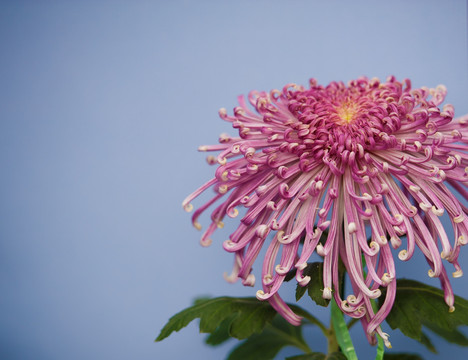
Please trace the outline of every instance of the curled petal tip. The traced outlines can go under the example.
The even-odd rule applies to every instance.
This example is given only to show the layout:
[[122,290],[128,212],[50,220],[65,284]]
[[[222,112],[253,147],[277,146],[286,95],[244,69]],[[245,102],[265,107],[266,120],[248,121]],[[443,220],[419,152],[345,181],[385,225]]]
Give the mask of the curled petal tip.
[[457,240],[457,243],[461,246],[465,245],[467,244],[467,240],[464,236],[460,236]]
[[242,283],[244,286],[248,286],[253,287],[255,284],[255,278],[254,274],[249,274],[246,279],[242,281]]
[[414,217],[418,212],[418,211],[417,207],[413,206],[410,206],[409,208],[410,214],[408,214],[412,217]]
[[220,185],[218,188],[218,192],[221,194],[225,194],[228,190],[228,186],[224,184]]
[[212,243],[212,239],[210,238],[203,238],[200,240],[200,244],[204,247],[209,247]]
[[455,307],[454,306],[450,306],[449,308],[449,312],[452,313],[455,311]]
[[217,163],[216,157],[215,157],[211,155],[210,155],[206,157],[206,161],[209,165],[213,165]]
[[283,244],[287,244],[289,239],[289,236],[287,235],[283,235],[286,233],[282,230],[281,230],[277,232],[277,238],[278,242],[279,242]]
[[327,256],[326,255],[323,245],[319,243],[316,247],[316,250],[317,254],[323,257]]
[[183,208],[186,212],[191,212],[193,209],[193,205],[190,203],[186,203],[188,204],[182,204]]
[[331,299],[332,295],[332,289],[329,287],[327,287],[323,289],[322,297],[325,299]]
[[297,278],[296,276],[296,281],[297,279],[298,281],[298,284],[303,287],[308,285],[311,279],[311,277],[310,276],[306,276],[300,279],[298,279]]
[[258,290],[256,293],[257,300],[258,299],[262,301],[266,300],[271,297],[271,295],[267,293],[266,293],[262,290]]
[[278,230],[279,228],[279,226],[276,220],[277,219],[273,219],[270,224],[270,228],[273,230]]
[[380,248],[380,245],[375,241],[371,241],[369,245],[370,249],[375,253],[379,252]]
[[465,215],[461,214],[459,215],[455,217],[454,217],[453,221],[456,223],[460,223],[464,221],[464,216]]
[[283,265],[278,264],[277,266],[276,264],[275,270],[278,275],[283,276],[281,275],[286,275],[288,273],[289,269],[285,267],[281,266]]
[[233,208],[233,209],[227,212],[227,215],[232,218],[234,218],[238,216],[239,212],[237,208]]
[[236,247],[236,243],[235,243],[229,239],[223,242],[223,247],[226,251],[231,252],[238,250],[234,247]]
[[393,281],[394,277],[393,277],[389,274],[388,273],[384,273],[384,274],[381,279],[383,284],[383,285],[388,286],[388,284],[389,284]]
[[[227,159],[224,157],[222,158],[218,158],[217,160],[220,165],[225,165],[227,163]],[[204,150],[199,150],[202,151]]]
[[263,278],[263,280],[262,281],[264,286],[268,286],[273,282],[273,278],[271,274],[266,274]]
[[419,202],[419,207],[425,212],[429,211],[432,207],[432,206],[423,202],[421,202],[420,204]]
[[269,229],[269,227],[267,225],[263,224],[257,227],[255,232],[257,236],[261,238],[265,238],[267,236]]
[[407,250],[404,249],[399,252],[398,256],[400,260],[405,261],[409,260],[408,254]]
[[380,241],[381,246],[382,245],[386,245],[388,242],[388,241],[386,237],[382,235],[382,236],[379,237]]
[[458,278],[463,276],[463,271],[460,269],[452,273],[452,275],[454,278]]
[[440,217],[441,216],[444,214],[444,209],[438,209],[434,206],[432,206],[431,211],[436,215]]
[[401,239],[395,236],[392,236],[390,239],[391,244],[394,249],[396,249],[401,246],[402,241],[401,240]]
[[223,107],[224,108],[220,108],[218,112],[220,117],[223,118],[225,118],[227,115],[227,109]]
[[319,229],[323,231],[324,231],[330,226],[331,222],[332,221],[327,220],[329,221],[325,221],[319,225],[318,226]]
[[370,208],[366,208],[364,212],[364,216],[367,218],[368,218],[372,217],[373,213],[373,212]]
[[357,230],[357,228],[356,223],[352,222],[351,221],[348,225],[348,232],[351,234],[356,232]]
[[[277,207],[274,201],[270,201],[268,202],[266,207],[269,209],[274,211],[277,210]],[[276,225],[276,219],[274,219],[273,218],[272,223],[274,222]]]
[[307,266],[307,263],[305,262],[301,263],[300,264],[298,263],[295,265],[296,269],[300,270],[304,270]]
[[227,274],[229,273],[224,272],[223,275],[223,277],[227,282],[232,283],[236,282],[238,279],[237,273]]

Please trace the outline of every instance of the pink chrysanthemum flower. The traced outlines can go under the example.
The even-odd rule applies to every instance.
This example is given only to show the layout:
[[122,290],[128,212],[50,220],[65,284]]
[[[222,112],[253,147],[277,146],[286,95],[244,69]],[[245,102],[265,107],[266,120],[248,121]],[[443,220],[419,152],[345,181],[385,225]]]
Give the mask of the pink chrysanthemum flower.
[[[191,201],[207,189],[214,188],[215,196],[193,213],[192,220],[195,228],[202,228],[197,220],[202,212],[219,200],[223,199],[211,214],[211,222],[200,242],[205,246],[211,243],[210,237],[226,216],[233,218],[239,214],[238,207],[247,208],[238,227],[223,244],[224,249],[235,254],[234,269],[228,280],[242,279],[243,284],[253,286],[255,281],[252,266],[265,242],[267,247],[262,269],[262,289],[257,292],[257,299],[266,300],[290,323],[298,325],[301,319],[286,304],[277,293],[287,273],[293,268],[297,269],[296,280],[305,287],[310,279],[302,273],[314,250],[323,258],[323,297],[328,300],[333,296],[342,311],[351,317],[360,318],[370,343],[374,343],[376,331],[389,346],[388,335],[382,332],[380,325],[392,308],[396,292],[395,267],[392,249],[397,249],[399,259],[405,261],[412,257],[416,247],[422,251],[429,265],[429,277],[439,277],[450,311],[454,311],[454,295],[442,259],[450,262],[454,268],[453,277],[463,275],[458,260],[460,247],[468,242],[468,210],[451,190],[457,191],[467,200],[468,132],[468,115],[453,121],[454,109],[449,105],[439,108],[446,95],[445,87],[412,89],[409,79],[400,83],[392,76],[382,83],[377,79],[360,78],[346,84],[334,82],[325,87],[310,79],[310,89],[290,83],[281,90],[249,93],[248,100],[258,113],[251,111],[241,96],[232,117],[222,108],[218,114],[240,132],[238,137],[220,136],[219,145],[201,146],[200,151],[220,151],[217,157],[209,156],[208,163],[219,163],[213,178],[184,200],[183,205],[188,212],[192,209]],[[347,269],[354,294],[344,298],[339,291],[338,263],[340,258]],[[370,300],[381,296],[381,287],[386,287],[385,301],[377,313],[373,311]],[[450,240],[440,220],[443,215],[452,223],[454,240]],[[319,242],[324,231],[328,231],[325,243]],[[362,258],[367,268],[365,273]]]

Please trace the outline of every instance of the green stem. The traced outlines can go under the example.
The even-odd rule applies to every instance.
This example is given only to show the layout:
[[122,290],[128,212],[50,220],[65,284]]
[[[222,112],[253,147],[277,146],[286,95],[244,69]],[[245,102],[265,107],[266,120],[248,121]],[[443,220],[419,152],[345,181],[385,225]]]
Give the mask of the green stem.
[[330,323],[330,328],[328,329],[328,333],[327,337],[328,341],[328,354],[332,354],[334,352],[338,352],[339,350],[339,346],[334,329],[332,320]]
[[336,339],[338,343],[341,350],[348,360],[356,360],[358,359],[349,333],[347,325],[344,320],[343,314],[333,298],[331,304],[331,318],[333,327],[334,327]]
[[[377,334],[378,345],[377,348],[377,352],[375,360],[383,360],[385,350],[384,345],[383,339]],[[376,301],[373,299],[371,299],[371,304],[373,308],[374,312],[378,312],[379,309],[378,308]]]

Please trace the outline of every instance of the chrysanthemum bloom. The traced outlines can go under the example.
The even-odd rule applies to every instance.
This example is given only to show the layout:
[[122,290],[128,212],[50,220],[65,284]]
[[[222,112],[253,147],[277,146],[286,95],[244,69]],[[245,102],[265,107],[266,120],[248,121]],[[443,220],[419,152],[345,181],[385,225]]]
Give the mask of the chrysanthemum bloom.
[[[238,227],[223,244],[224,249],[235,254],[233,273],[226,278],[231,281],[241,278],[244,285],[254,286],[252,266],[263,246],[267,246],[262,269],[262,289],[257,292],[257,299],[266,300],[289,322],[298,325],[301,319],[285,303],[277,293],[287,273],[295,267],[298,284],[305,286],[311,279],[302,272],[314,251],[323,257],[323,297],[329,299],[333,296],[342,311],[352,317],[360,318],[370,343],[375,342],[375,331],[388,343],[388,335],[382,332],[380,325],[392,308],[396,292],[395,267],[392,249],[397,249],[399,260],[408,261],[418,246],[429,263],[429,277],[439,277],[450,312],[454,310],[454,295],[442,260],[453,264],[455,278],[463,275],[458,260],[460,247],[468,242],[468,225],[467,208],[459,202],[453,190],[468,199],[466,167],[468,163],[468,115],[453,121],[454,109],[450,104],[439,108],[446,95],[445,87],[412,89],[409,79],[401,82],[390,76],[384,84],[375,79],[360,78],[346,84],[334,82],[325,87],[310,79],[310,89],[293,84],[286,85],[282,91],[251,92],[248,97],[252,111],[241,96],[232,117],[222,108],[218,114],[240,132],[238,137],[220,136],[219,145],[200,146],[200,151],[219,151],[218,157],[208,156],[208,163],[219,163],[213,178],[188,197],[183,203],[185,209],[191,211],[191,201],[207,189],[214,188],[215,196],[193,213],[194,227],[201,228],[197,220],[202,213],[219,199],[220,203],[211,213],[211,223],[201,238],[202,246],[211,244],[210,237],[226,216],[233,218],[239,214],[238,208],[247,208]],[[346,298],[339,291],[338,259],[344,262],[354,293]],[[370,300],[381,296],[381,287],[386,287],[385,301],[377,313],[373,311]],[[443,215],[452,223],[453,231],[449,238],[440,221]],[[329,232],[324,243],[319,242],[325,230]],[[363,259],[367,268],[364,272]]]

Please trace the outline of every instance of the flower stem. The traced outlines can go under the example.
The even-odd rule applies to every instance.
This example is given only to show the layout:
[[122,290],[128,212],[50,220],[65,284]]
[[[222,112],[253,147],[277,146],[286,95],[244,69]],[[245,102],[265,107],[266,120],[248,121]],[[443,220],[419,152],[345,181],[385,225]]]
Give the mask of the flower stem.
[[332,354],[334,352],[338,352],[339,350],[339,345],[336,336],[332,321],[330,321],[330,326],[328,330],[327,341],[328,339],[328,354]]
[[331,304],[331,323],[334,329],[334,334],[338,343],[339,347],[348,360],[356,360],[358,359],[349,333],[347,325],[344,320],[343,314],[333,298]]

